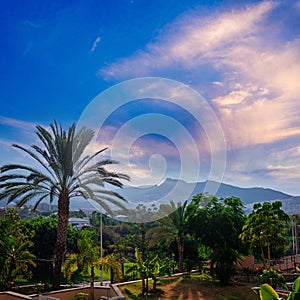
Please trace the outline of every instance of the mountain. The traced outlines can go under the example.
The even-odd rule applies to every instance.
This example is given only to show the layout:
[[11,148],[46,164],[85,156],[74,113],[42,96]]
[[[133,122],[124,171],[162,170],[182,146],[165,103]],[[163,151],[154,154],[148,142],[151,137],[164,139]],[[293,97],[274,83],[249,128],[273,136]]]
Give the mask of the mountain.
[[295,196],[285,199],[283,199],[282,202],[283,206],[282,207],[284,211],[288,214],[292,215],[295,214],[299,215],[300,213],[300,196]]
[[[291,198],[293,196],[278,191],[267,188],[256,187],[248,188],[243,188],[223,183],[219,183],[212,181],[189,183],[182,180],[167,178],[162,184],[149,187],[124,187],[119,193],[131,202],[150,202],[155,201],[158,199],[167,198],[167,200],[182,201],[187,200],[191,200],[194,195],[201,193],[205,190],[209,193],[214,193],[216,189],[218,191],[214,194],[218,197],[224,197],[222,198],[233,196],[240,198],[244,204],[249,204],[253,203]],[[176,192],[173,192],[175,188]]]
[[243,188],[223,183],[219,183],[211,181],[198,182],[194,183],[189,183],[182,180],[167,178],[162,184],[158,185],[143,187],[124,187],[119,193],[129,201],[135,203],[144,203],[155,202],[159,199],[158,204],[168,202],[171,200],[176,201],[180,201],[191,200],[193,196],[203,192],[204,190],[211,194],[215,194],[218,198],[224,198],[234,196],[240,198],[244,205],[246,213],[251,213],[254,203],[260,203],[268,201],[271,202],[278,200],[282,202],[284,211],[289,214],[300,214],[300,196],[294,196],[268,188],[257,187]]
[[[223,183],[219,183],[212,181],[208,181],[192,183],[186,182],[182,180],[167,178],[164,182],[158,185],[138,187],[126,186],[122,189],[115,190],[130,202],[133,209],[139,203],[149,204],[153,202],[158,206],[162,203],[167,203],[171,200],[176,202],[179,201],[191,200],[194,195],[207,191],[208,193],[212,194],[216,191],[215,195],[219,198],[224,198],[234,196],[240,198],[246,208],[245,211],[249,214],[252,210],[254,203],[269,201],[270,202],[278,200],[283,203],[283,209],[289,214],[300,214],[300,196],[294,196],[268,188],[257,187],[243,188]],[[80,199],[73,199],[71,202],[71,209],[92,209],[92,205],[88,201]],[[0,201],[0,207],[5,205],[5,201]]]

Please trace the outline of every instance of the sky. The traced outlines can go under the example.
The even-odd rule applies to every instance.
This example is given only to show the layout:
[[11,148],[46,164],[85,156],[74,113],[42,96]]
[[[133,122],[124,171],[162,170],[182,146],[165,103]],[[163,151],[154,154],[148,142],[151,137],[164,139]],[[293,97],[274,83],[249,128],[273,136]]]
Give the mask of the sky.
[[1,1],[0,17],[1,53],[0,94],[0,163],[31,163],[26,156],[10,147],[14,142],[27,147],[38,142],[33,128],[38,124],[46,127],[55,119],[66,128],[72,124],[91,124],[96,133],[94,142],[89,151],[108,146],[108,155],[120,162],[116,169],[132,176],[132,185],[158,184],[168,177],[190,181],[211,179],[243,187],[268,187],[294,195],[300,195],[300,1],[194,1],[158,0],[46,1]]

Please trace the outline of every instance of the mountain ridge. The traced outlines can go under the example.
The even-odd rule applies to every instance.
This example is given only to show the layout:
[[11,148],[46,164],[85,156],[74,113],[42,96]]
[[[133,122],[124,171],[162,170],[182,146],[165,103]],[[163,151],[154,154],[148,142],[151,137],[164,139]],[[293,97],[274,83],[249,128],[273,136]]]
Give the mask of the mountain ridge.
[[[166,180],[160,184],[146,187],[141,187],[123,186],[125,187],[118,192],[123,196],[130,201],[139,202],[138,197],[143,197],[145,202],[154,201],[161,198],[177,186],[179,186],[179,190],[184,189],[191,190],[189,199],[181,199],[181,201],[190,200],[195,195],[204,192],[206,187],[210,184],[216,193],[211,193],[223,198],[234,196],[240,198],[244,204],[246,204],[264,201],[268,201],[278,199],[284,199],[293,197],[294,196],[270,188],[258,187],[251,187],[245,188],[232,185],[225,183],[220,183],[213,181],[205,181],[193,183],[171,178],[166,178]],[[179,200],[180,194],[179,193],[174,200]],[[209,193],[210,189],[208,188],[207,192]]]
[[[300,214],[300,196],[295,196],[269,188],[261,187],[240,187],[225,183],[220,183],[212,181],[207,181],[191,183],[181,180],[170,178],[166,178],[165,181],[158,185],[154,185],[149,187],[138,187],[126,186],[118,192],[128,200],[132,202],[140,203],[143,202],[145,203],[154,202],[158,199],[163,199],[165,194],[166,196],[165,200],[183,201],[187,200],[191,200],[193,196],[205,191],[205,187],[210,183],[214,188],[218,187],[215,193],[210,193],[219,198],[225,198],[233,196],[241,199],[245,207],[246,213],[251,213],[254,203],[281,201],[283,205],[283,209],[289,214]],[[191,191],[188,198],[181,198],[184,194],[183,190],[189,190]],[[171,193],[175,186],[177,186],[177,190],[175,194]]]
[[[278,191],[270,188],[260,187],[241,187],[225,183],[220,183],[213,181],[205,181],[192,183],[180,179],[166,178],[162,183],[150,186],[140,186],[136,187],[132,186],[125,186],[121,189],[111,189],[116,192],[117,192],[130,202],[134,204],[145,203],[145,204],[158,202],[158,206],[163,202],[168,202],[172,200],[176,202],[182,202],[186,200],[191,200],[193,196],[206,191],[210,194],[214,194],[217,198],[225,198],[233,196],[240,198],[244,205],[247,213],[251,212],[253,204],[265,202],[267,201],[272,202],[278,200],[282,202],[284,211],[290,214],[300,214],[300,196],[295,196]],[[71,204],[71,209],[91,208],[91,204],[87,201],[82,199],[72,199]],[[6,201],[2,200],[0,203],[0,207],[6,205]],[[213,193],[210,193],[210,189],[212,189]],[[206,189],[208,185],[210,188]]]

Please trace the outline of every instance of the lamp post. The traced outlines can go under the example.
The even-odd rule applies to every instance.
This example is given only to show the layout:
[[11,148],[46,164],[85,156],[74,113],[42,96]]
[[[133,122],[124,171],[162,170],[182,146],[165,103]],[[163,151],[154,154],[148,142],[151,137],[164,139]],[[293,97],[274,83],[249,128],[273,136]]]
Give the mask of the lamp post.
[[[100,211],[100,257],[102,261],[103,255],[103,232],[102,215],[102,208]],[[101,261],[100,270],[100,284],[102,287],[103,283],[103,272],[102,263]]]

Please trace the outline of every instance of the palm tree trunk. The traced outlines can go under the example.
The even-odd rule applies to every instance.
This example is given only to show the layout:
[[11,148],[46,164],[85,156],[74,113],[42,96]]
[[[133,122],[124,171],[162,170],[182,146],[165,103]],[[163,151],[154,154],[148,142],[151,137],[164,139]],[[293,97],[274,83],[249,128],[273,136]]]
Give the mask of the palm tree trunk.
[[157,277],[153,277],[153,292],[157,291],[156,290],[157,282]]
[[145,275],[144,271],[143,273],[142,271],[142,294],[144,294],[146,290]]
[[114,282],[114,270],[112,266],[110,269],[110,283],[113,284]]
[[91,269],[90,284],[90,295],[89,299],[92,300],[94,300],[94,275],[95,277],[94,270],[94,266],[95,265],[91,264]]
[[211,276],[215,276],[215,271],[214,273],[215,268],[214,268],[216,260],[216,254],[214,249],[213,248],[213,252],[211,256],[210,263],[210,268],[209,272]]
[[61,276],[61,270],[64,258],[66,247],[67,232],[68,228],[69,210],[69,196],[60,196],[58,202],[58,219],[57,238],[55,250],[54,262],[53,277],[53,288],[57,290],[60,286]]
[[263,269],[266,269],[266,265],[265,261],[266,261],[264,253],[263,246],[261,239],[260,238],[260,243],[261,253],[263,261]]
[[268,243],[268,269],[270,269],[271,253],[270,250],[270,243]]
[[141,246],[142,260],[145,261],[146,259],[146,231],[145,224],[143,223],[141,223],[141,242],[142,240]]
[[125,281],[125,264],[123,260],[123,258],[121,255],[121,261],[120,259],[121,263],[121,267],[122,281]]
[[12,288],[12,273],[14,269],[14,263],[12,257],[9,261],[8,266],[9,266],[8,271],[8,273],[6,281],[6,288],[7,286],[10,291]]
[[183,238],[179,236],[180,237],[177,237],[178,253],[178,262],[179,272],[183,272],[183,261],[184,251],[184,247]]

